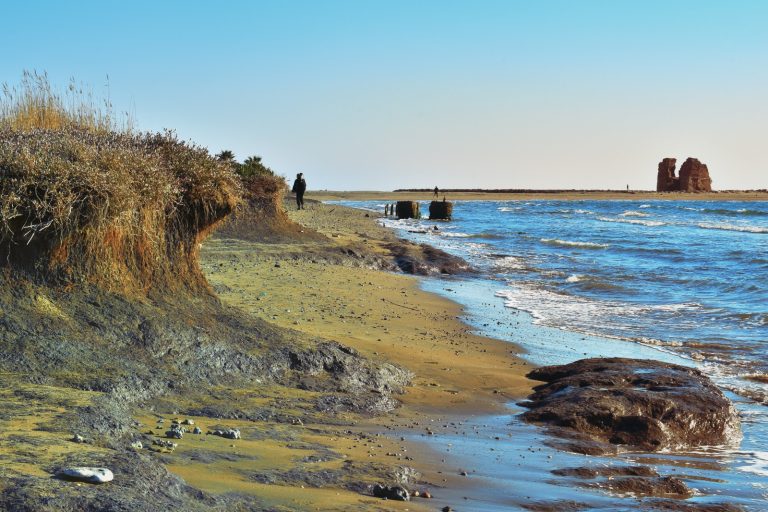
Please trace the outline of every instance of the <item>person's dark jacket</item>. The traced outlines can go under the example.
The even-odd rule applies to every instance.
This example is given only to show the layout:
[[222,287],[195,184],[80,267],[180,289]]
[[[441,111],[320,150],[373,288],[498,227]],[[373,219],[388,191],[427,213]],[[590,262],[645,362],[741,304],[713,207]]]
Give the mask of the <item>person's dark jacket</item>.
[[292,192],[301,194],[305,192],[306,190],[306,182],[302,177],[301,179],[297,179],[295,180],[293,185]]

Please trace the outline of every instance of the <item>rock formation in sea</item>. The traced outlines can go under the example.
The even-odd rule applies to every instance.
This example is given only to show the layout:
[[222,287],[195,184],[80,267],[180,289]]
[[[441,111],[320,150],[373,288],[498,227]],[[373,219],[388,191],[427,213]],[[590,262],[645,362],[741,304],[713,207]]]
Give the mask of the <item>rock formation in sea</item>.
[[685,192],[711,192],[711,179],[706,165],[702,163],[696,158],[688,157],[681,167],[679,177],[675,176],[676,158],[665,158],[658,164],[657,181],[657,192],[664,192],[680,191]]
[[542,367],[531,372],[528,378],[546,382],[535,388],[528,401],[521,404],[530,409],[522,415],[527,422],[547,425],[555,435],[567,439],[565,449],[581,453],[607,453],[619,448],[648,451],[692,449],[702,446],[721,445],[737,441],[740,437],[740,424],[733,405],[711,381],[698,370],[660,361],[618,358],[595,358],[579,360],[566,365]]

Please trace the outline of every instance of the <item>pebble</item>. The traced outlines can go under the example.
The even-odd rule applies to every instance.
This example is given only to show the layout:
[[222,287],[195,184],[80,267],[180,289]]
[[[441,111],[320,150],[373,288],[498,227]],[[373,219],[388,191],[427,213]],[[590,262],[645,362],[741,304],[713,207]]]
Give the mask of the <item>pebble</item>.
[[57,472],[56,476],[62,479],[86,482],[99,484],[108,482],[113,480],[114,476],[111,470],[105,468],[83,467],[74,467],[72,468],[65,468]]

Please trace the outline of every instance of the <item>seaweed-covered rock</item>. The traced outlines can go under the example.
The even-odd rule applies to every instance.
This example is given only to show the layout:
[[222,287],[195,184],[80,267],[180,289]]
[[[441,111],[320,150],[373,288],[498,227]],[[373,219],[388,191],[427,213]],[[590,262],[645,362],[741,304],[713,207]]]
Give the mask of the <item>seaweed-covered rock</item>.
[[566,365],[542,367],[527,374],[532,379],[547,382],[535,388],[529,402],[520,404],[531,409],[522,415],[526,421],[558,428],[553,433],[575,440],[568,446],[571,450],[584,453],[608,452],[620,446],[630,449],[649,451],[687,449],[703,446],[733,443],[740,438],[739,420],[731,403],[711,381],[698,370],[659,361],[618,358],[580,360]]

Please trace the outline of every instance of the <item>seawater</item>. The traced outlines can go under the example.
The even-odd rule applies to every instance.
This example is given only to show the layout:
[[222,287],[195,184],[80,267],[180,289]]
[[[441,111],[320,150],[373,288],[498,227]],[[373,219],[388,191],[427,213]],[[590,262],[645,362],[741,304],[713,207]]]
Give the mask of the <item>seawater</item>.
[[[659,456],[659,465],[678,475],[680,459],[690,479],[688,485],[703,491],[694,501],[710,502],[713,497],[763,511],[768,495],[768,377],[768,203],[721,201],[550,201],[457,201],[452,222],[380,219],[405,239],[430,244],[466,259],[481,272],[472,278],[423,280],[423,288],[449,297],[464,306],[468,321],[478,332],[517,343],[528,351],[524,356],[537,364],[558,364],[593,356],[617,356],[661,359],[700,368],[712,377],[727,393],[740,410],[744,437],[738,450],[710,449],[698,454]],[[509,418],[483,418],[484,423],[531,441],[532,431],[511,412]],[[384,203],[373,201],[343,201],[344,205],[383,213]],[[549,486],[548,464],[540,464],[539,473],[531,461],[526,474],[540,476],[539,486]],[[555,485],[564,500],[585,493]],[[589,491],[596,509],[626,506],[599,500]],[[469,446],[476,452],[474,444],[456,439],[454,454]],[[472,510],[502,510],[493,504],[479,505]],[[520,443],[509,443],[508,452],[520,449]],[[715,462],[713,466],[695,462],[700,458]]]

